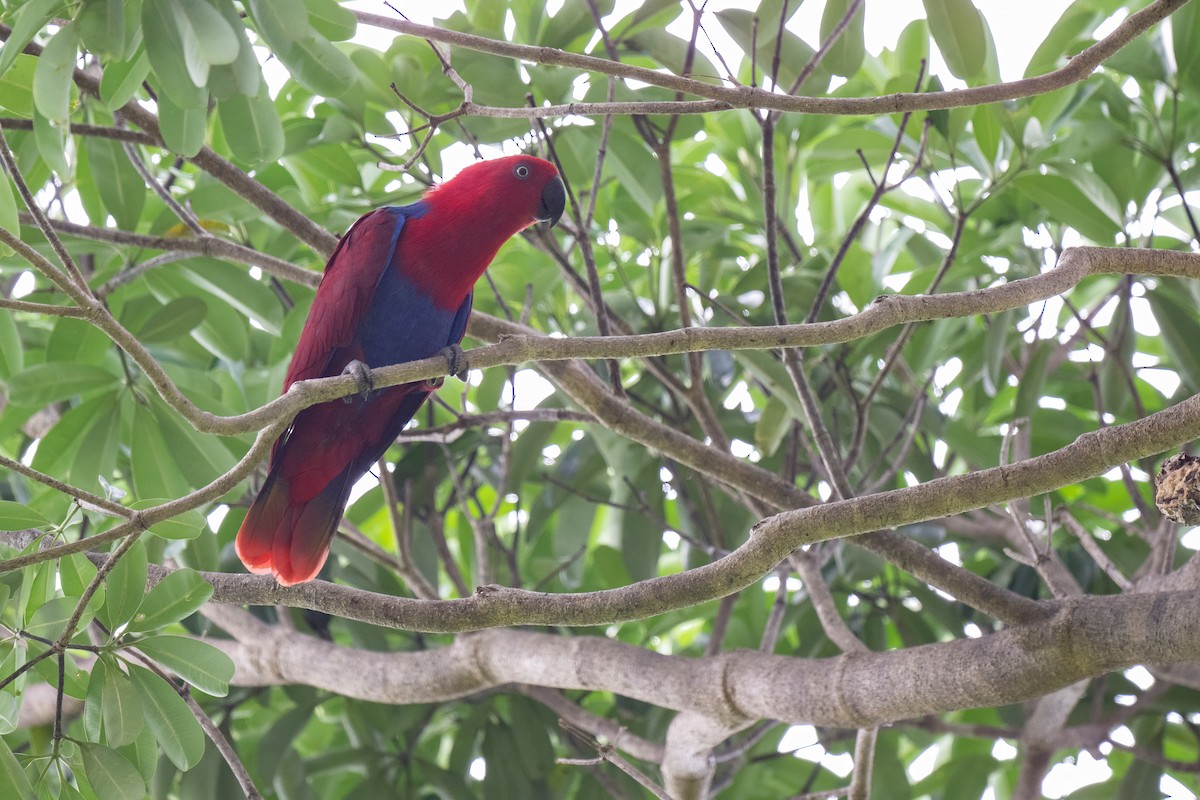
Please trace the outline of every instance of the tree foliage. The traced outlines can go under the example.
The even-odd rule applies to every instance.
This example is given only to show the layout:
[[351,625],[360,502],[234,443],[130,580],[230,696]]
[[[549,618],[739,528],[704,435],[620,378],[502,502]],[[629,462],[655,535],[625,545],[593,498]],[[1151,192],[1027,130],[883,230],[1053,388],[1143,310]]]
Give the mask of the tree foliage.
[[[1051,766],[1086,750],[1105,760],[1110,777],[1072,797],[1148,797],[1168,785],[1198,791],[1200,689],[1196,544],[1154,506],[1157,456],[1200,435],[1200,262],[1200,4],[1074,1],[1032,55],[1024,80],[1002,84],[989,23],[969,0],[934,0],[878,54],[865,47],[864,18],[876,4],[829,0],[820,11],[772,0],[751,11],[652,0],[618,13],[612,0],[473,0],[431,28],[318,0],[21,0],[0,10],[0,555],[0,796],[60,798],[213,797],[784,797],[841,789],[854,798],[1036,797]],[[469,158],[521,149],[557,160],[572,196],[559,231],[532,230],[503,248],[476,291],[469,382],[449,381],[354,496],[321,582],[285,590],[242,572],[231,546],[271,442],[300,408],[354,391],[350,379],[325,379],[275,400],[326,256],[356,217],[380,205],[405,203]],[[442,374],[434,360],[376,371],[379,386]],[[717,30],[741,52],[711,48]]]

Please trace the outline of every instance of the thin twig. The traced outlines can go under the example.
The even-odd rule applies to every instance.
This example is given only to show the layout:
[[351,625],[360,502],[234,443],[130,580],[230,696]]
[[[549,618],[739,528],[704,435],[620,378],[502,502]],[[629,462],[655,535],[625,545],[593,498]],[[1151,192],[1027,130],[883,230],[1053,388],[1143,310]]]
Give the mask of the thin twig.
[[873,761],[878,732],[878,728],[872,727],[859,729],[856,736],[854,756],[854,772],[847,796],[848,800],[869,800],[871,793],[871,781],[873,770]]
[[[121,145],[129,161],[142,179],[146,186],[155,192],[173,214],[198,237],[204,237],[209,235],[193,214],[182,206],[171,194],[155,177],[143,161],[137,150],[134,141],[124,140]],[[119,113],[115,116],[119,126],[122,122]]]
[[183,700],[204,731],[206,735],[216,748],[237,780],[246,800],[262,800],[262,795],[257,789],[248,771],[233,747],[220,729],[194,698],[186,685],[181,689],[162,666],[141,652],[127,650],[128,655],[136,659],[170,686]]
[[593,759],[556,759],[556,763],[571,766],[597,766],[606,762],[611,763],[638,783],[655,797],[661,800],[671,800],[664,790],[652,781],[618,753],[612,745],[603,745],[588,736],[584,736],[581,731],[570,724],[560,720],[560,726],[584,740],[590,746],[596,749],[598,756]]
[[1123,591],[1130,591],[1134,585],[1108,556],[1092,536],[1070,513],[1066,507],[1057,507],[1054,512],[1053,518],[1056,523],[1060,524],[1075,536],[1096,565]]
[[437,590],[425,577],[418,568],[413,557],[411,548],[413,515],[411,500],[411,484],[404,482],[404,498],[402,506],[396,492],[395,483],[385,458],[381,458],[377,463],[380,484],[391,523],[394,537],[397,543],[401,575],[414,595],[423,599],[433,600],[439,598]]
[[74,260],[52,228],[46,215],[38,204],[20,171],[4,134],[4,128],[0,125],[0,164],[17,189],[19,195],[58,258],[63,268],[78,290],[84,293],[90,293],[86,279],[80,271]]

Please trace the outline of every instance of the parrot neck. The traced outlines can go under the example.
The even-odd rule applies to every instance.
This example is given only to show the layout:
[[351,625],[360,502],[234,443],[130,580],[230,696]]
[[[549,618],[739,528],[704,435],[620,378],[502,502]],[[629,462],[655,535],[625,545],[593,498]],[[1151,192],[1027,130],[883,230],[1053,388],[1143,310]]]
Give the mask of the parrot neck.
[[425,206],[406,221],[397,246],[397,260],[404,274],[432,299],[437,308],[457,310],[504,242],[533,222],[532,215],[519,216],[506,209],[493,213],[493,209],[481,212],[488,204],[467,203],[445,191],[433,193],[413,206]]

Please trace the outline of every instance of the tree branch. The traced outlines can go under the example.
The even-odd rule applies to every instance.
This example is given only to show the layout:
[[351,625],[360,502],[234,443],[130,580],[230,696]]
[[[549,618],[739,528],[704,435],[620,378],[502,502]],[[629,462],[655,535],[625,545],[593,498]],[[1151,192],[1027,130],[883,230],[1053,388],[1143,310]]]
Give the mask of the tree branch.
[[812,659],[738,651],[700,659],[664,655],[602,637],[573,637],[513,630],[493,630],[459,637],[447,647],[419,652],[383,653],[346,648],[260,623],[241,610],[209,605],[205,613],[239,641],[207,640],[232,656],[238,668],[233,682],[246,687],[299,683],[374,702],[398,704],[442,702],[510,683],[615,693],[683,712],[693,712],[733,728],[759,718],[835,727],[861,728],[960,709],[1016,703],[1051,692],[1088,677],[1142,663],[1169,665],[1200,660],[1200,618],[1194,613],[1200,590],[1076,598],[1048,603],[1053,612],[1043,620],[984,637],[925,645],[897,651]]
[[[701,113],[734,108],[752,108],[810,114],[873,115],[974,106],[1040,95],[1087,79],[1101,63],[1183,5],[1188,0],[1159,0],[1126,18],[1112,33],[1071,58],[1065,66],[1040,76],[1010,82],[950,91],[923,93],[906,93],[864,98],[802,97],[768,92],[752,86],[726,87],[663,72],[551,48],[516,44],[358,11],[354,12],[360,23],[511,59],[540,64],[566,67],[629,79],[709,99],[709,103],[674,104],[674,111],[660,108],[617,108],[605,103],[553,105],[518,109],[491,109],[486,116],[541,117],[644,113]],[[481,113],[481,107],[471,108],[467,113]]]

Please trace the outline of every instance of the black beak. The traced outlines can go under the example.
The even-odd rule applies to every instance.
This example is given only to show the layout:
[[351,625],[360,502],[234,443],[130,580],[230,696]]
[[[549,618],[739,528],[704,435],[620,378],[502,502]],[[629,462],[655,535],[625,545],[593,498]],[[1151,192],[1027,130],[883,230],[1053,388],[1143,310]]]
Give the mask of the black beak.
[[564,185],[560,177],[556,176],[547,182],[543,190],[537,212],[537,222],[548,222],[548,227],[553,227],[558,221],[565,210],[566,194]]

